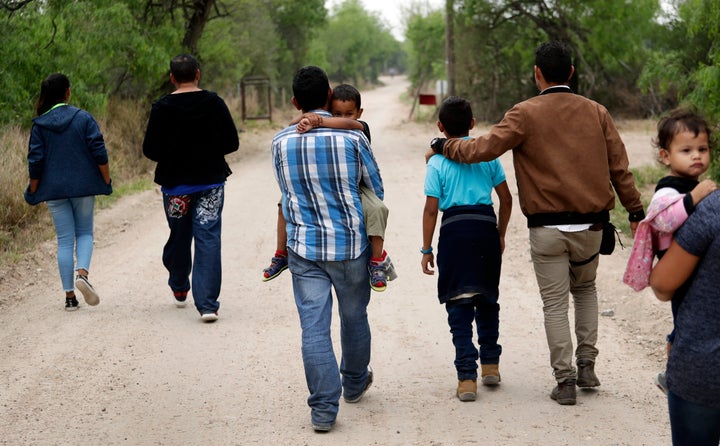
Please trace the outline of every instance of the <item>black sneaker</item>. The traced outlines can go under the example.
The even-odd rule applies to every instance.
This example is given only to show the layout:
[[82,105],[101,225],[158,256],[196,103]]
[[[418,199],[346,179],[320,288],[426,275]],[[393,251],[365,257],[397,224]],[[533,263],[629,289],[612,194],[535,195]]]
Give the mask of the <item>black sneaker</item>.
[[76,311],[78,308],[79,303],[78,302],[75,296],[71,296],[73,297],[66,297],[65,308],[66,311]]

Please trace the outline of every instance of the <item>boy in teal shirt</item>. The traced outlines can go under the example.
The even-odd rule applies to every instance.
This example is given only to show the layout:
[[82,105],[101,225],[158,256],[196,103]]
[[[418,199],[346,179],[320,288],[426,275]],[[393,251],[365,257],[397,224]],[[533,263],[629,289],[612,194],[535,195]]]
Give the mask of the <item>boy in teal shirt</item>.
[[[438,296],[440,303],[445,304],[451,333],[456,352],[455,364],[458,380],[457,396],[462,401],[475,401],[477,389],[477,360],[480,359],[483,385],[497,385],[500,381],[498,364],[502,348],[497,342],[499,334],[499,314],[498,293],[502,251],[504,247],[504,238],[512,209],[512,198],[500,160],[471,164],[464,164],[449,160],[441,155],[434,155],[428,161],[424,190],[426,197],[423,219],[422,271],[433,276],[435,267],[432,241],[439,210],[443,212],[438,244]],[[469,101],[458,97],[448,97],[440,106],[438,128],[448,138],[467,138],[475,123]],[[492,195],[493,187],[499,199],[499,209],[497,219],[493,208]],[[476,348],[473,339],[472,321],[475,320],[480,348]]]

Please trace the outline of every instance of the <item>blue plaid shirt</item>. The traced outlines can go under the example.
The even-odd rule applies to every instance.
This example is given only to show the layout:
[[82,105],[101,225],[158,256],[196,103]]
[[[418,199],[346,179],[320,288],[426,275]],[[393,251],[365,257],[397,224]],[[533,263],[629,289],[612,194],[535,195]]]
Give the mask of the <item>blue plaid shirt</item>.
[[[274,136],[271,147],[274,172],[282,193],[282,208],[287,223],[288,247],[303,258],[314,261],[339,261],[357,259],[368,246],[359,190],[360,184],[366,184],[382,200],[384,195],[382,180],[368,140],[361,131],[317,128],[300,135],[293,124]],[[314,112],[330,117],[330,113],[320,110]]]

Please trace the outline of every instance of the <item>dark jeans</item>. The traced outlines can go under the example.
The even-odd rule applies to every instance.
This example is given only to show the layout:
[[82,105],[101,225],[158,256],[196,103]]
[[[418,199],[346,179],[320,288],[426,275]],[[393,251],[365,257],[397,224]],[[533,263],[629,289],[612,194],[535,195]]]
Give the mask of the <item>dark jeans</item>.
[[717,446],[720,442],[720,408],[701,405],[687,401],[670,391],[668,391],[668,404],[672,435],[673,446]]
[[[192,294],[197,310],[202,314],[217,312],[219,306],[218,299],[220,291],[222,275],[221,264],[221,217],[224,200],[224,186],[214,188],[187,195],[174,196],[163,194],[166,217],[171,232],[163,251],[163,264],[169,272],[168,284],[174,292],[187,292],[191,288],[190,275],[192,271]],[[191,251],[191,245],[194,240],[194,260]]]
[[[481,364],[498,364],[502,349],[497,342],[499,334],[499,305],[496,297],[489,297],[477,295],[469,299],[463,299],[457,302],[451,301],[446,304],[446,310],[448,314],[448,321],[456,353],[456,357],[454,362],[457,372],[458,380],[477,379],[477,360],[480,359]],[[472,321],[475,321],[477,330],[479,349],[474,346]]]

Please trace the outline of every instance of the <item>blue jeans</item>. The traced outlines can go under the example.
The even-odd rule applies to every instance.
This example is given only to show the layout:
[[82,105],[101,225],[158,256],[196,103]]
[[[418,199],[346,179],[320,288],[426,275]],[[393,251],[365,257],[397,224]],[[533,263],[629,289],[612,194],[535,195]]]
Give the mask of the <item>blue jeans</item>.
[[[470,300],[464,299],[460,302],[448,302],[445,307],[448,314],[448,321],[456,354],[454,363],[457,371],[458,380],[477,380],[477,360],[480,359],[481,364],[498,364],[502,349],[497,342],[499,334],[499,305],[496,297],[488,297],[481,295],[476,295]],[[478,336],[479,350],[474,346],[472,321],[475,320]]]
[[[170,236],[163,250],[163,264],[169,272],[168,286],[175,292],[185,292],[191,289],[190,275],[192,271],[192,294],[196,308],[202,314],[217,312],[219,307],[218,298],[220,293],[222,277],[221,260],[221,218],[224,201],[224,186],[219,186],[214,188],[186,195],[174,196],[163,194],[163,199],[166,216],[170,231]],[[191,245],[194,239],[194,259],[191,252]]]
[[690,402],[683,399],[669,390],[668,393],[668,404],[672,435],[673,446],[717,446],[720,442],[720,408],[716,407],[705,406]]
[[[370,286],[367,265],[371,253],[369,248],[358,258],[353,260],[324,262],[307,260],[290,250],[288,260],[293,282],[293,288],[302,331],[302,355],[309,392],[308,403],[311,409],[312,422],[318,424],[333,424],[336,418],[342,389],[347,398],[354,398],[362,392],[367,379],[371,350],[371,336],[367,313],[370,296]],[[331,326],[333,299],[332,294],[333,287],[338,301],[342,355],[339,370],[331,339]]]
[[[47,205],[52,217],[56,232],[58,245],[57,254],[57,260],[62,284],[64,291],[69,292],[74,290],[74,272],[79,269],[89,270],[93,248],[94,209],[95,197],[91,196],[47,201]],[[75,265],[75,257],[77,257],[77,262]]]

